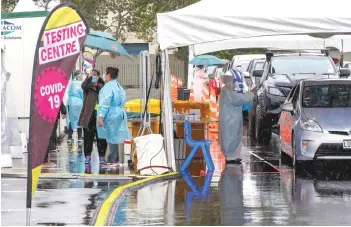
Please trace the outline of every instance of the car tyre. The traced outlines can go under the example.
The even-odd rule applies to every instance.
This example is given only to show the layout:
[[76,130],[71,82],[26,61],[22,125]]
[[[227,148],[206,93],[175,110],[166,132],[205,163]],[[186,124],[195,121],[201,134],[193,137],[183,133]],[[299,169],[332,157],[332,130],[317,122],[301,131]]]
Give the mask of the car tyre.
[[272,135],[272,127],[265,122],[269,121],[269,120],[264,118],[261,108],[259,105],[257,105],[256,110],[256,119],[255,130],[256,138],[257,142],[262,144],[264,145],[268,145],[270,142]]
[[248,129],[249,135],[252,139],[256,139],[255,133],[256,127],[255,128],[256,124],[256,107],[255,102],[252,102],[250,108],[248,119]]
[[290,156],[288,156],[281,148],[280,150],[280,156],[281,164],[285,164],[290,162],[288,161],[291,160]]

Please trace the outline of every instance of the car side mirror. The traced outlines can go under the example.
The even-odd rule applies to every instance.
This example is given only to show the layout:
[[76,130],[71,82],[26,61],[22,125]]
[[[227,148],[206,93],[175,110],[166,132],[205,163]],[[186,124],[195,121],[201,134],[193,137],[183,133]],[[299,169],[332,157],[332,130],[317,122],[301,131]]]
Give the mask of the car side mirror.
[[293,113],[294,112],[294,108],[292,103],[285,103],[281,105],[281,110],[287,112]]
[[244,77],[246,78],[250,78],[249,73],[250,72],[243,72]]
[[351,73],[350,74],[350,69],[346,68],[341,68],[340,67],[339,72],[340,77],[349,77]]
[[262,77],[263,73],[263,70],[254,70],[253,73],[253,77]]

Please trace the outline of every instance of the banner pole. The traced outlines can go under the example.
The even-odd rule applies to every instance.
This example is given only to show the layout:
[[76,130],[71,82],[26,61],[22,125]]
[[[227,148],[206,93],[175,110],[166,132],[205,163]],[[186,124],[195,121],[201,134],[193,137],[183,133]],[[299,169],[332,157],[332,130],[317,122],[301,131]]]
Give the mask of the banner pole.
[[28,150],[27,157],[27,187],[26,206],[27,210],[26,215],[26,226],[30,226],[31,207],[32,203],[32,156],[30,147],[28,142],[27,146]]
[[26,211],[26,226],[30,226],[31,211],[31,208],[27,208]]

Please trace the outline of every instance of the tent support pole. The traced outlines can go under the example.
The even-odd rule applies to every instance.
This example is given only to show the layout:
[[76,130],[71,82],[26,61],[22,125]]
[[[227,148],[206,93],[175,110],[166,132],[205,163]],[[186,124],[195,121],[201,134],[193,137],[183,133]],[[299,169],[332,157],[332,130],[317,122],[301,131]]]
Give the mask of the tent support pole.
[[162,57],[163,87],[164,91],[163,96],[163,114],[164,124],[163,124],[166,153],[167,153],[168,167],[172,168],[173,171],[176,171],[176,167],[174,149],[174,140],[173,119],[173,115],[172,111],[173,109],[172,105],[170,80],[169,63],[168,53],[166,49],[162,53]]
[[[194,73],[193,65],[189,64],[188,67],[187,84],[187,88],[190,89],[191,87],[191,86],[193,79],[193,71]],[[191,45],[187,48],[189,48],[188,62],[186,62],[187,65],[189,61],[190,61],[195,57],[194,46],[195,45]]]

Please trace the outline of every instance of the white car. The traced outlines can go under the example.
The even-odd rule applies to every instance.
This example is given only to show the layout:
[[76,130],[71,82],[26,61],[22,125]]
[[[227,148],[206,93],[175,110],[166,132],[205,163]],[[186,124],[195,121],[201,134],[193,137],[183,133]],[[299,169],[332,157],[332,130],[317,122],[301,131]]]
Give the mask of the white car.
[[265,58],[267,56],[260,54],[253,54],[251,55],[235,55],[232,59],[232,66],[240,69],[243,73],[247,72],[248,67],[250,62],[255,59]]

